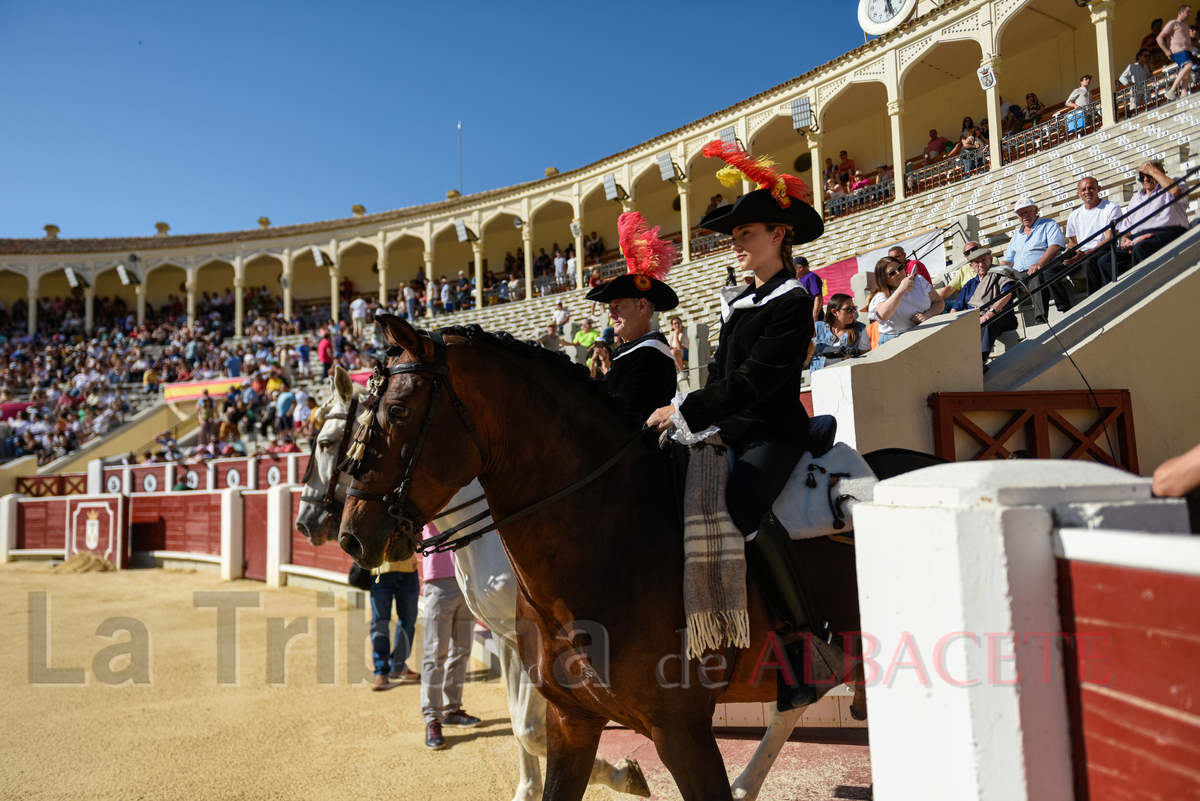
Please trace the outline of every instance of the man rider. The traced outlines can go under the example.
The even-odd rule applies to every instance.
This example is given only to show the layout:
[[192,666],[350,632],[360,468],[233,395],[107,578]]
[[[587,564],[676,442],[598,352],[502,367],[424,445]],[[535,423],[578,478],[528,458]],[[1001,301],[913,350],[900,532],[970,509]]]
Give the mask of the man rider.
[[614,351],[610,359],[605,349],[597,349],[592,368],[593,375],[601,374],[610,394],[617,397],[644,421],[657,408],[670,403],[676,391],[675,363],[664,334],[650,329],[653,313],[673,310],[678,304],[677,294],[657,276],[665,277],[674,256],[674,246],[656,238],[657,228],[650,230],[638,212],[622,214],[618,224],[622,251],[629,267],[629,273],[592,289],[586,296],[586,300],[607,304],[614,332],[624,343]]

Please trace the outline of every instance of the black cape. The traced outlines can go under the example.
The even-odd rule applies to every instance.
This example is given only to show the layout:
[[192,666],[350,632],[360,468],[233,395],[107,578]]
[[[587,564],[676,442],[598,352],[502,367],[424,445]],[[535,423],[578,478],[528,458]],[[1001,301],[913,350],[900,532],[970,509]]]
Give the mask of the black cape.
[[721,329],[717,351],[709,367],[706,387],[688,395],[679,410],[693,434],[714,425],[719,426],[723,440],[730,441],[760,437],[784,441],[803,449],[808,442],[809,417],[800,400],[802,366],[814,334],[812,311],[813,298],[801,286],[794,286],[768,302],[763,302],[781,287],[789,277],[781,271],[761,287],[748,286],[731,304],[750,297],[758,305],[734,310]]
[[636,347],[652,339],[667,346],[666,337],[658,332],[650,332],[644,336],[623,345],[614,352],[611,367],[604,379],[609,393],[620,399],[644,421],[657,409],[670,404],[676,392],[676,372],[674,359],[653,346]]

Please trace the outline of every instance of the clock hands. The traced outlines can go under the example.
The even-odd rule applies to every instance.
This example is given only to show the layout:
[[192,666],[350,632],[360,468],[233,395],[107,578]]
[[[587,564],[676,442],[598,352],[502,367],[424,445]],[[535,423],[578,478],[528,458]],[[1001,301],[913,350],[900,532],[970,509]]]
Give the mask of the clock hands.
[[885,5],[889,16],[894,16],[896,12],[893,8],[890,0],[885,0]]

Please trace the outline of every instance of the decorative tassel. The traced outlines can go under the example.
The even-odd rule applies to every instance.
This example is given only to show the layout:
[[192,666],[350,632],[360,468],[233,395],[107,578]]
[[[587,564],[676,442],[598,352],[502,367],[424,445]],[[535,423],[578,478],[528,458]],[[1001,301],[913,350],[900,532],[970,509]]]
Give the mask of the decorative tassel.
[[732,166],[726,165],[717,172],[716,176],[721,184],[726,187],[732,189],[737,187],[745,177],[744,173]]
[[653,278],[661,281],[665,280],[678,254],[674,244],[659,237],[660,226],[651,227],[640,212],[628,212],[622,214],[618,221],[618,231],[620,248],[627,262],[629,273]]
[[370,406],[366,406],[363,411],[356,419],[356,421],[359,426],[364,428],[369,426],[372,420],[374,412]]
[[365,443],[361,442],[355,442],[349,449],[346,456],[347,460],[355,462],[361,462],[365,456]]

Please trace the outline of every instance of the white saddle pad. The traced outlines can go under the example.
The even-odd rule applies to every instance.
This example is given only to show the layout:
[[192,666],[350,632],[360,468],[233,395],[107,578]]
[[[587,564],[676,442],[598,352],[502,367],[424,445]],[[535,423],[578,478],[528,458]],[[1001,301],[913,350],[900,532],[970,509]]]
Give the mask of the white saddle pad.
[[[816,459],[806,452],[798,464],[773,507],[773,511],[792,539],[801,539],[847,533],[853,529],[853,509],[857,502],[873,501],[873,492],[878,480],[867,463],[858,452],[845,443],[837,443],[829,452]],[[834,515],[830,500],[831,496],[835,503],[840,496],[853,496],[843,500],[840,505],[844,518],[844,526],[839,529],[834,527]],[[830,489],[830,475],[835,474],[850,474],[838,479],[836,484]]]

